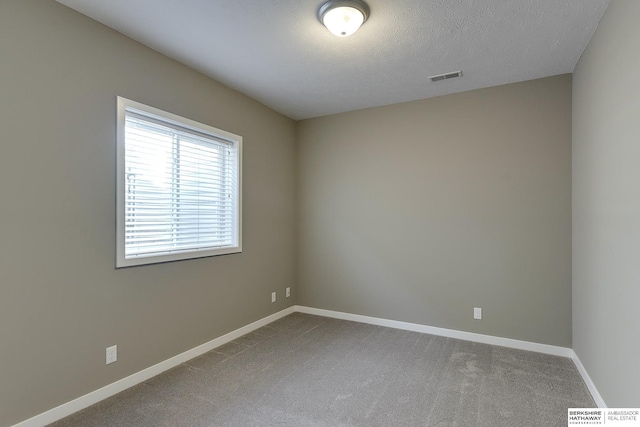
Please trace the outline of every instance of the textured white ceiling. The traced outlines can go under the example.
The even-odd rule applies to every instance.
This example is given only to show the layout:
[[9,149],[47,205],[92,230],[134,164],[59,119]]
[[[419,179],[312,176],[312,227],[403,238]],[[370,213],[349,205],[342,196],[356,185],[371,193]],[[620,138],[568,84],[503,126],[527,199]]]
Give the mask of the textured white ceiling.
[[[345,38],[334,37],[317,19],[317,10],[325,0],[56,0],[257,100],[294,119],[300,119],[413,100],[572,72],[610,1],[603,0],[366,0],[371,10],[370,18],[355,35]],[[428,76],[458,70],[463,70],[463,77],[435,83],[429,81]]]

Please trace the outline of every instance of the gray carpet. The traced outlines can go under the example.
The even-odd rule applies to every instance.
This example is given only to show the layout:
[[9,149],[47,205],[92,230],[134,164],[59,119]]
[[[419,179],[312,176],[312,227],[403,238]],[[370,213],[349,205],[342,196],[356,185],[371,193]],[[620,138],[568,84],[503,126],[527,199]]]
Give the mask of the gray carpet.
[[95,405],[51,425],[56,427],[71,426],[190,426],[461,426],[567,426],[567,407],[595,407],[594,402],[573,363],[570,359],[394,329],[295,313],[188,362]]

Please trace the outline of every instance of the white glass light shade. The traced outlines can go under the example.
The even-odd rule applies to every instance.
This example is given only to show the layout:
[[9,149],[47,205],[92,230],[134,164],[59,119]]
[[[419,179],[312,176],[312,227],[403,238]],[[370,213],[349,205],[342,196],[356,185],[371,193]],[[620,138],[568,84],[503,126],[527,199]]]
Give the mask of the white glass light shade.
[[361,11],[355,8],[346,6],[347,7],[335,7],[324,14],[322,21],[329,31],[335,35],[341,37],[349,36],[355,33],[360,27],[364,21],[365,17]]

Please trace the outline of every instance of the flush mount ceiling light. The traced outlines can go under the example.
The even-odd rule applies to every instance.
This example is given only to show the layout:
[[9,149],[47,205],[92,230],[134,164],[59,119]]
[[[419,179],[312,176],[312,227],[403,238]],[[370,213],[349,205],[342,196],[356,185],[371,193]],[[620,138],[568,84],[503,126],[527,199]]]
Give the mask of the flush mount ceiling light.
[[333,34],[340,37],[345,37],[351,35],[356,32],[359,28],[367,19],[369,15],[369,8],[362,0],[329,0],[321,6],[318,12],[318,18],[327,28]]

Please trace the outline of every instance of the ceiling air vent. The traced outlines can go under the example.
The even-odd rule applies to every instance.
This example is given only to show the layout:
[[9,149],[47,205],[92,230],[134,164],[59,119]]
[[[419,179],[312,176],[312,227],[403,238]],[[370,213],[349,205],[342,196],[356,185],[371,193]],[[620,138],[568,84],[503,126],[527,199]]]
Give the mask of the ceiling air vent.
[[428,78],[433,82],[435,82],[439,81],[454,78],[463,76],[461,71],[456,71],[454,72],[446,73],[432,76]]

